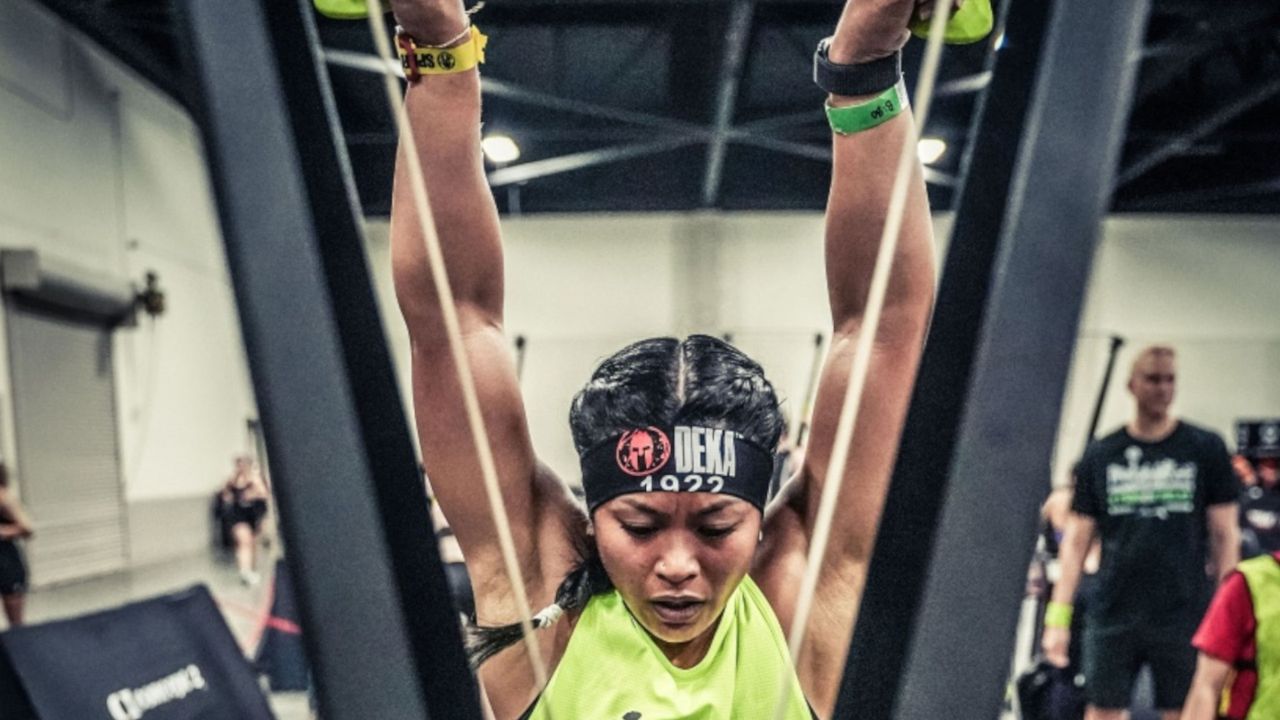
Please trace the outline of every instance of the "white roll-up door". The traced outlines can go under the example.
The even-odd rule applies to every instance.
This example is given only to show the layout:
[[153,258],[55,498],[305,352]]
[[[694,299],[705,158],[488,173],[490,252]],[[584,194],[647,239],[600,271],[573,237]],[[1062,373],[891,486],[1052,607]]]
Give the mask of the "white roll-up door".
[[122,569],[126,561],[125,518],[118,453],[111,328],[27,307],[11,298],[7,304],[8,340],[12,378],[17,459],[16,465],[23,501],[34,521],[37,536],[26,546],[34,584],[46,585]]

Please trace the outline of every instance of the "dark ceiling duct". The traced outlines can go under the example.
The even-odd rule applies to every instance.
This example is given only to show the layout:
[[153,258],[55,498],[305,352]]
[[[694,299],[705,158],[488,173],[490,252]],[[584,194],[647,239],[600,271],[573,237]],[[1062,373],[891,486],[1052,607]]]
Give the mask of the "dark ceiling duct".
[[6,294],[30,306],[79,321],[114,326],[133,324],[135,319],[136,291],[128,282],[98,275],[78,268],[73,268],[41,256],[36,250],[0,250],[0,286]]

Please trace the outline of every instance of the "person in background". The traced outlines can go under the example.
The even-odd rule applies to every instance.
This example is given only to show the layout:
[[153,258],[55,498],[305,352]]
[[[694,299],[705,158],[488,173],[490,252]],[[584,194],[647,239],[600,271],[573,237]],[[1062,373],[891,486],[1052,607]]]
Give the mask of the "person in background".
[[0,459],[0,597],[9,626],[13,628],[22,624],[28,573],[18,541],[33,537],[33,527],[23,508],[9,487],[7,465]]
[[255,586],[261,579],[256,569],[257,546],[263,518],[267,511],[268,492],[261,475],[250,456],[241,455],[235,459],[235,470],[224,486],[220,494],[225,522],[230,527],[237,567],[242,582],[248,586]]
[[1182,720],[1262,720],[1280,717],[1280,553],[1270,553],[1244,561],[1221,585],[1191,643],[1199,651],[1194,679],[1185,703]]
[[1142,349],[1133,363],[1128,385],[1136,405],[1134,417],[1126,426],[1090,444],[1077,468],[1078,483],[1062,543],[1061,572],[1046,613],[1042,643],[1047,661],[1064,668],[1067,664],[1073,603],[1088,549],[1097,534],[1103,546],[1096,591],[1091,599],[1082,651],[1089,720],[1120,720],[1125,719],[1137,673],[1144,664],[1150,666],[1155,683],[1155,703],[1164,720],[1177,719],[1195,671],[1195,654],[1189,643],[1208,596],[1207,565],[1219,579],[1226,576],[1238,562],[1237,482],[1224,441],[1218,435],[1181,420],[1171,412],[1176,378],[1175,351],[1159,345]]
[[435,498],[428,479],[426,485],[428,500],[438,548],[444,568],[451,595],[458,611],[473,622],[475,613],[474,597],[469,576],[461,549],[453,530]]
[[1258,478],[1252,463],[1247,455],[1241,452],[1239,452],[1231,457],[1233,471],[1235,472],[1243,488],[1246,489],[1256,486],[1258,482]]
[[[1057,487],[1050,494],[1041,508],[1042,532],[1042,543],[1044,551],[1043,596],[1046,601],[1050,598],[1061,575],[1060,553],[1062,544],[1071,515],[1071,508],[1076,486],[1076,470],[1073,466],[1069,484]],[[1095,537],[1085,557],[1075,595],[1074,606],[1078,612],[1074,612],[1070,630],[1073,636],[1078,636],[1083,629],[1084,615],[1096,586],[1097,573],[1101,563],[1101,540]],[[1078,643],[1069,648],[1069,664],[1065,666],[1075,671],[1081,667],[1080,648]]]
[[1278,459],[1274,457],[1251,457],[1236,454],[1233,458],[1233,466],[1244,487],[1240,497],[1241,554],[1245,559],[1280,551],[1280,488],[1278,484],[1277,467]]
[[773,474],[770,482],[769,497],[773,498],[780,492],[782,487],[803,465],[804,450],[803,446],[794,441],[790,432],[789,424],[784,419],[782,430],[775,452],[775,456]]

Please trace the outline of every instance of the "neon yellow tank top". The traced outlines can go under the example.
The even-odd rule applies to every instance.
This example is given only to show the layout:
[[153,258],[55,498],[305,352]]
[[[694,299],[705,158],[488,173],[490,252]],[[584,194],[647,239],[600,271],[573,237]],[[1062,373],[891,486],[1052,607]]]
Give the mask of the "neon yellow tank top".
[[721,720],[771,717],[778,695],[778,683],[786,667],[787,720],[811,720],[811,714],[790,661],[786,643],[773,610],[755,583],[747,576],[730,597],[705,658],[692,668],[684,669],[673,666],[643,627],[630,614],[616,590],[592,598],[580,616],[563,657],[529,717],[534,720]]
[[1246,716],[1247,720],[1267,720],[1279,717],[1280,707],[1280,602],[1276,601],[1280,594],[1280,564],[1273,555],[1266,554],[1241,562],[1237,569],[1244,575],[1251,598],[1256,622],[1255,638],[1256,646],[1257,685],[1254,697]]

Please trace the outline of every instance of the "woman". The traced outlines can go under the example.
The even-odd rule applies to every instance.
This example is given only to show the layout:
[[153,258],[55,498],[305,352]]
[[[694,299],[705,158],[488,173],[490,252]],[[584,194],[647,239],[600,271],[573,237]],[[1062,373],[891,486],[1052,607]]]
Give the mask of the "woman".
[[[909,109],[871,129],[835,136],[833,178],[826,220],[826,258],[833,331],[803,467],[766,511],[756,484],[783,424],[773,391],[757,364],[720,340],[701,336],[640,341],[604,361],[572,403],[570,422],[583,466],[588,513],[575,503],[564,482],[536,459],[503,324],[503,270],[498,218],[485,178],[480,149],[480,87],[476,69],[412,78],[405,99],[493,452],[526,590],[538,618],[541,660],[552,674],[548,688],[538,687],[525,644],[514,641],[478,668],[496,718],[765,718],[779,693],[787,693],[787,718],[809,718],[806,699],[822,718],[833,710],[880,511],[929,315],[935,281],[931,229],[921,169],[913,168],[906,215],[849,461],[841,478],[826,477],[855,341],[859,334],[897,160],[912,133]],[[397,167],[391,227],[397,296],[412,339],[413,385],[417,427],[433,488],[469,563],[479,626],[506,627],[519,617],[498,545],[425,251],[402,145]],[[845,6],[827,53],[830,63],[858,66],[895,55],[905,42],[916,0],[852,0]],[[790,627],[820,494],[825,482],[841,482],[840,512],[823,565],[807,642],[785,687],[778,678],[790,661],[782,636]],[[460,0],[398,0],[392,3],[403,32],[401,44],[460,47],[474,41]],[[868,97],[830,96],[833,107],[862,106]],[[481,653],[493,650],[494,633],[482,633]],[[505,627],[499,643],[519,638]]]
[[0,596],[9,627],[22,625],[27,578],[27,569],[17,541],[32,538],[33,528],[21,505],[9,489],[7,466],[0,460]]
[[267,489],[252,459],[247,456],[240,456],[235,459],[235,471],[225,484],[220,494],[224,522],[229,528],[239,574],[243,584],[251,587],[258,584],[260,576],[256,569],[257,543],[263,519],[267,511]]

